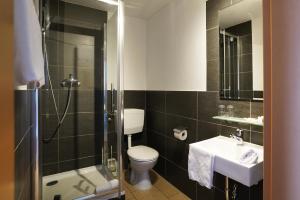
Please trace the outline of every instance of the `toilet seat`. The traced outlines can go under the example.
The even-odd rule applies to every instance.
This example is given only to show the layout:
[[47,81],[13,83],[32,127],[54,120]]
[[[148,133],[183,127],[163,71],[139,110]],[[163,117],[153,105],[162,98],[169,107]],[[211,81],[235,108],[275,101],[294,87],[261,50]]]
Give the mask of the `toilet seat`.
[[128,156],[134,160],[137,161],[142,161],[140,162],[151,161],[156,160],[158,158],[159,154],[155,149],[145,146],[141,145],[137,146],[135,146],[128,149],[127,152]]

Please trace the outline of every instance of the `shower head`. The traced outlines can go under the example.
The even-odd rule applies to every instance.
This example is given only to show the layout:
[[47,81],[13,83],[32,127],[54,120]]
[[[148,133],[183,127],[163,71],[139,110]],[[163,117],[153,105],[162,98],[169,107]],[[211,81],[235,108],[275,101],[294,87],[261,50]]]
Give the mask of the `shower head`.
[[80,81],[78,81],[78,80],[74,78],[72,74],[69,74],[69,78],[67,79],[65,79],[61,82],[61,86],[64,87],[69,87],[67,88],[74,87],[79,87],[80,85]]

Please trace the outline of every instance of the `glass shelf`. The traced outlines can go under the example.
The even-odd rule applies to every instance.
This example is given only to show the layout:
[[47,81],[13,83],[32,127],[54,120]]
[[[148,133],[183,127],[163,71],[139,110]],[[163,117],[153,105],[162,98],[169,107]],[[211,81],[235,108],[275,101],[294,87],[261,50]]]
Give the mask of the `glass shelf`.
[[215,116],[211,118],[224,121],[240,123],[245,124],[247,124],[259,126],[263,126],[263,122],[258,121],[257,118],[242,118],[236,117],[220,116]]

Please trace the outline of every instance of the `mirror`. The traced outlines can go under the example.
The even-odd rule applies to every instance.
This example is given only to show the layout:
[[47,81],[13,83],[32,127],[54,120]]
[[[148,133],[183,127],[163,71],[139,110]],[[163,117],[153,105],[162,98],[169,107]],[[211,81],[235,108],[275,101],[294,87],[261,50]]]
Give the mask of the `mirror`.
[[242,1],[219,11],[219,26],[220,30],[219,35],[219,55],[220,61],[219,65],[220,69],[220,99],[241,100],[263,100],[263,29],[262,6],[262,0],[242,0]]

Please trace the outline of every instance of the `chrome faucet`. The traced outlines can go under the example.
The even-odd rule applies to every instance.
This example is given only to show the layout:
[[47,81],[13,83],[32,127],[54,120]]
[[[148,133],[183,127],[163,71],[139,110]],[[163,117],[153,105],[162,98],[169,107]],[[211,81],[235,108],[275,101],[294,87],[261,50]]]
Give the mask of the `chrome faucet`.
[[242,129],[236,129],[236,132],[232,134],[230,134],[230,138],[234,139],[236,141],[237,145],[242,145],[244,141],[243,142],[244,133]]

